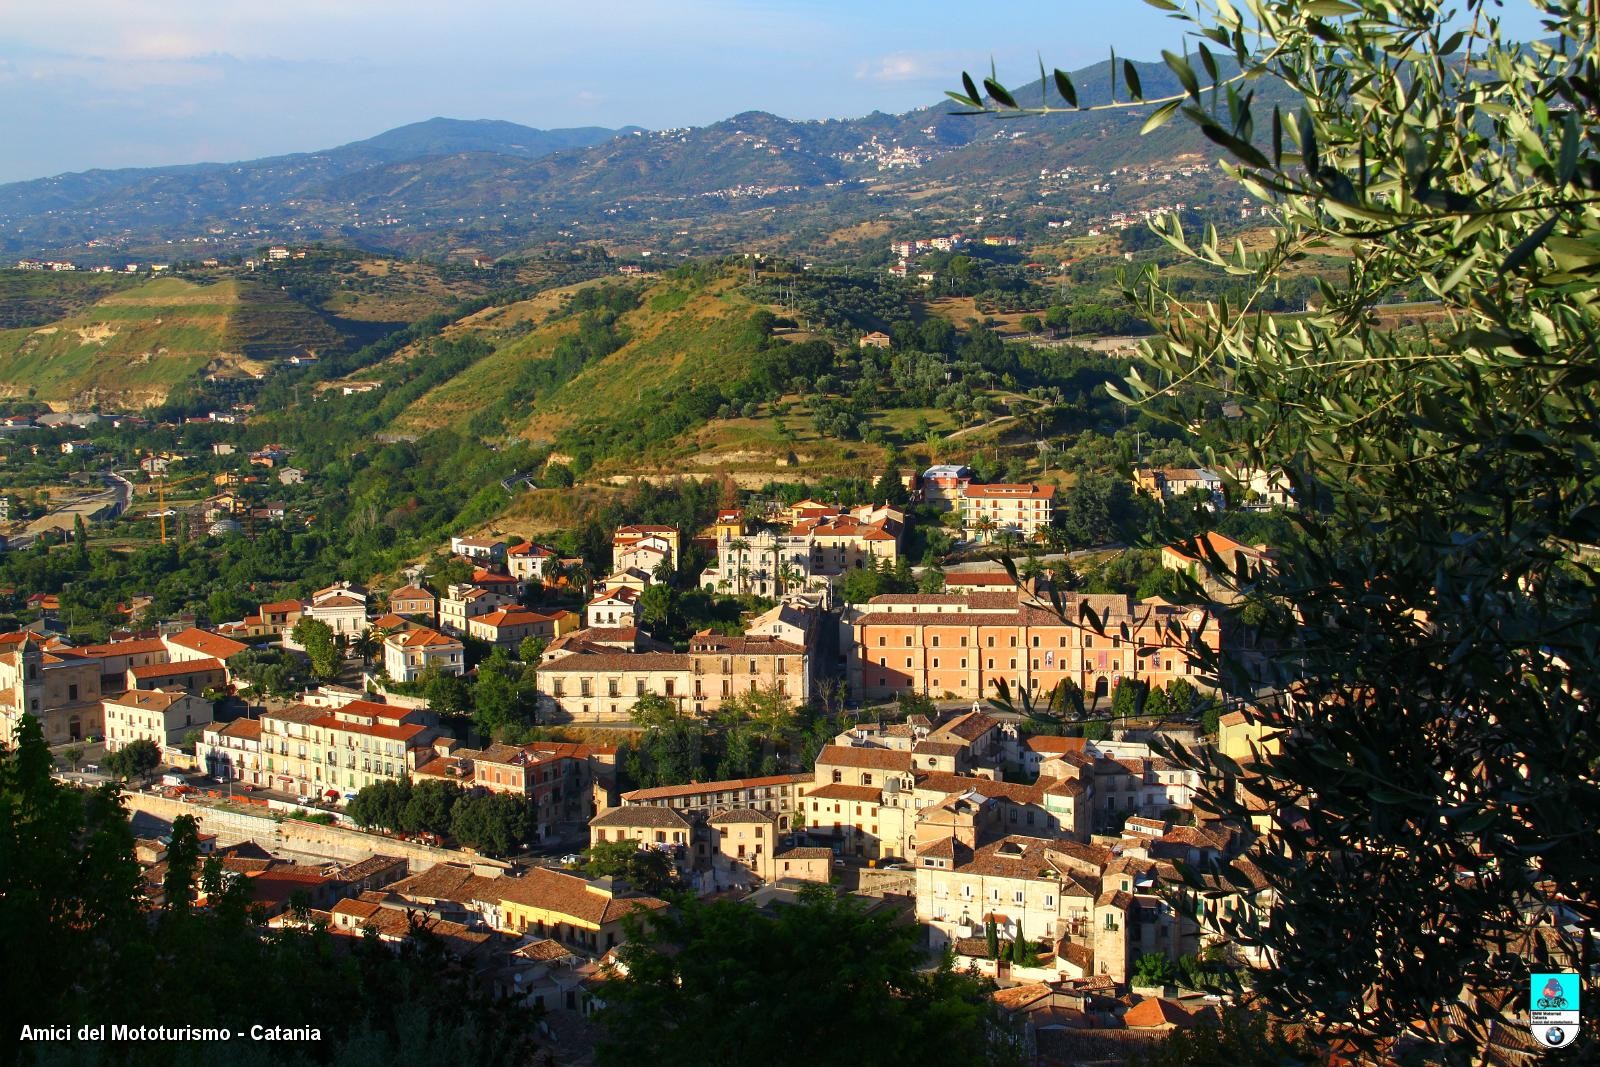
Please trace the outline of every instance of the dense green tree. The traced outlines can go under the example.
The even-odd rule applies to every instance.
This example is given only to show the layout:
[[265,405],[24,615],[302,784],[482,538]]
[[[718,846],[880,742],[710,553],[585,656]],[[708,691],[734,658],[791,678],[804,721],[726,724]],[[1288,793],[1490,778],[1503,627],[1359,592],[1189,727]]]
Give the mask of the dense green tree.
[[655,896],[662,896],[678,889],[676,869],[667,853],[658,849],[644,848],[634,841],[614,841],[610,842],[597,842],[584,851],[584,872],[590,878],[611,877],[623,879],[636,889]]
[[1177,966],[1166,954],[1157,952],[1144,953],[1136,959],[1134,969],[1130,978],[1132,984],[1142,986],[1164,986],[1176,983],[1179,977]]
[[[1551,911],[1600,916],[1600,791],[1593,779],[1600,752],[1593,710],[1600,679],[1600,616],[1591,546],[1600,540],[1600,480],[1595,477],[1597,286],[1597,19],[1590,3],[1540,0],[1544,40],[1530,45],[1504,38],[1497,5],[1289,0],[1171,9],[1238,68],[1168,56],[1184,90],[1161,116],[1185,116],[1224,151],[1244,191],[1271,205],[1270,239],[1228,249],[1214,232],[1158,227],[1184,272],[1224,272],[1246,284],[1237,297],[1192,315],[1171,277],[1146,269],[1128,287],[1144,317],[1164,329],[1122,391],[1149,412],[1199,430],[1212,454],[1263,470],[1287,470],[1302,508],[1269,573],[1254,578],[1259,634],[1284,650],[1262,663],[1212,659],[1220,681],[1279,694],[1250,715],[1287,738],[1262,774],[1196,752],[1172,755],[1202,771],[1204,807],[1240,819],[1254,810],[1291,811],[1257,860],[1273,905],[1225,926],[1275,959],[1255,985],[1265,1008],[1369,1047],[1403,1035],[1433,1039],[1425,1054],[1459,1064],[1480,1059],[1505,994],[1551,963],[1547,938],[1581,970],[1595,965],[1595,944],[1548,924]],[[1315,250],[1340,256],[1341,268],[1318,279],[1316,304],[1286,328],[1267,314],[1266,297]],[[1425,329],[1396,329],[1373,308],[1411,292],[1440,302],[1442,315]]]
[[513,794],[492,793],[488,794],[471,794],[460,797],[454,804],[451,822],[451,833],[460,843],[492,856],[506,856],[516,851],[527,841],[535,826],[530,803],[527,798]]
[[446,673],[430,665],[420,680],[423,694],[431,709],[445,716],[465,715],[472,707],[472,694],[468,683],[462,676]]
[[507,727],[521,728],[533,724],[533,710],[521,683],[522,669],[513,662],[503,649],[497,647],[478,666],[476,679],[472,686],[473,720],[480,734],[487,738]]
[[107,753],[101,762],[104,769],[110,774],[120,779],[127,780],[146,777],[161,764],[161,751],[154,741],[147,739],[138,739]]
[[340,655],[331,627],[319,619],[303,616],[294,625],[291,632],[294,642],[304,649],[310,661],[312,673],[318,678],[327,679],[337,674],[340,664]]
[[[254,1067],[332,1063],[438,1063],[485,1055],[495,1062],[525,1062],[531,1053],[533,1012],[493,997],[448,957],[439,941],[420,931],[397,947],[357,939],[340,947],[324,927],[308,924],[267,929],[250,898],[249,879],[226,879],[216,859],[201,860],[196,820],[186,815],[173,820],[160,906],[146,913],[130,822],[113,786],[90,791],[54,782],[49,775],[50,759],[36,720],[22,716],[15,749],[0,749],[0,926],[10,959],[28,959],[28,967],[0,967],[0,1008],[13,1043],[22,1023],[73,1027],[116,1019],[135,1025],[239,1028],[239,1004],[251,1003],[251,1022],[267,1027],[312,1027],[321,1031],[321,1041],[229,1051],[229,1062]],[[131,1064],[198,1064],[214,1060],[214,1050],[188,1042],[154,1041],[124,1048],[111,1058]],[[104,1057],[104,1050],[76,1044],[29,1048],[43,1062],[77,1062]],[[309,919],[309,912],[296,906],[289,918]],[[205,907],[195,907],[197,890],[205,893]]]
[[965,1067],[986,1062],[987,982],[945,967],[924,973],[915,929],[882,914],[868,914],[851,898],[837,896],[826,887],[809,887],[794,905],[781,905],[770,915],[741,902],[684,900],[670,912],[652,912],[646,921],[631,920],[628,941],[619,951],[629,976],[606,984],[599,1062],[607,1066],[648,1062],[667,1066],[747,1062],[754,1046],[772,1067],[815,1063],[820,1048],[849,1049],[855,1061],[869,1066],[916,1061]]
[[451,833],[453,808],[461,795],[461,789],[456,783],[429,780],[415,783],[399,814],[399,828],[408,833],[426,832],[441,836]]

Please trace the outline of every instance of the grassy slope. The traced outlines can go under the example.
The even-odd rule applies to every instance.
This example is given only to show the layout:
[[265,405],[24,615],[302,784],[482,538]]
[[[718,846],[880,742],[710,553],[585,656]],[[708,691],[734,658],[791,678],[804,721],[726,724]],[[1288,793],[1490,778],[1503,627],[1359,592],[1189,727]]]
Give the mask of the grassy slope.
[[[696,290],[665,280],[646,288],[640,307],[620,318],[631,337],[627,344],[536,402],[520,433],[532,441],[550,442],[572,427],[648,421],[664,396],[691,384],[733,382],[743,371],[736,340],[757,306],[737,291],[737,281],[728,277]],[[635,475],[651,477],[728,475],[743,486],[756,488],[768,481],[881,472],[888,456],[885,446],[821,436],[813,429],[809,398],[790,395],[751,418],[713,419],[646,453],[614,457],[598,464],[587,476],[591,484],[622,480]],[[577,325],[570,318],[538,327],[532,332],[498,342],[495,352],[414,402],[392,425],[397,432],[418,433],[446,425],[464,431],[472,416],[512,383],[525,362],[544,358]],[[956,427],[944,411],[896,409],[874,413],[862,429],[874,426],[918,451],[926,449],[909,438],[920,415],[941,435]],[[506,322],[542,320],[550,294],[542,294],[538,315],[522,305],[482,312],[445,330],[446,337],[473,331],[493,344]],[[516,519],[540,527],[569,519],[556,491],[522,497]],[[982,432],[958,447],[964,450],[991,439]],[[779,466],[791,452],[799,465]]]
[[64,402],[88,394],[158,399],[179,382],[200,372],[220,352],[230,316],[238,306],[237,285],[230,281],[204,287],[176,279],[156,279],[122,292],[112,294],[46,326],[0,331],[0,396],[31,396],[51,402]]
[[[90,303],[81,303],[50,323],[0,330],[0,397],[31,397],[65,407],[97,401],[113,406],[137,407],[161,401],[179,384],[207,372],[229,374],[260,367],[254,362],[302,346],[319,350],[339,343],[338,335],[306,308],[247,279],[227,279],[203,286],[178,278],[156,278],[115,290]],[[77,279],[67,274],[62,285],[76,288]]]

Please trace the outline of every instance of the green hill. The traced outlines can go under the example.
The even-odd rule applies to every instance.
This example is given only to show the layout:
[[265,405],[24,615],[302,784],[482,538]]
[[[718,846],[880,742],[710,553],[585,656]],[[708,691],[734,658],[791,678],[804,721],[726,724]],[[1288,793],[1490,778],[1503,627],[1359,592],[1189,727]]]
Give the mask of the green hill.
[[[157,278],[124,288],[75,307],[48,323],[0,330],[0,397],[36,399],[60,406],[85,406],[96,403],[112,407],[136,408],[161,402],[179,385],[203,376],[233,377],[264,374],[272,359],[299,349],[324,350],[340,343],[339,335],[307,308],[251,279],[227,279],[204,285],[176,278]],[[75,281],[62,288],[68,300],[79,290]]]

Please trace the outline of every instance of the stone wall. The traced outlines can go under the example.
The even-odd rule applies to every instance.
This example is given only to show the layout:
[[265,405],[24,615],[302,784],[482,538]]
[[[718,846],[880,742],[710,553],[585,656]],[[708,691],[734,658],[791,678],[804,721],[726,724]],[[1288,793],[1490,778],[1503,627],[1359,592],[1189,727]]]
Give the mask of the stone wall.
[[444,862],[505,868],[510,864],[456,850],[444,849],[355,830],[251,813],[232,807],[166,798],[157,794],[123,792],[130,812],[169,825],[178,815],[192,815],[199,821],[202,832],[216,834],[221,845],[232,845],[248,839],[268,849],[305,853],[353,863],[378,853],[406,858],[413,874]]

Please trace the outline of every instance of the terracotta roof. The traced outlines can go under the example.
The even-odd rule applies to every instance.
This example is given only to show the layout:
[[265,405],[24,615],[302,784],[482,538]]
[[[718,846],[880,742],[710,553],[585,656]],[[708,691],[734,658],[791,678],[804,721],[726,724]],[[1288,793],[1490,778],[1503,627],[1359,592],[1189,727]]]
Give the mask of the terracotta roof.
[[886,749],[851,747],[829,744],[821,750],[814,761],[817,766],[836,766],[869,769],[907,771],[911,769],[911,753]]
[[224,661],[241,652],[248,651],[248,645],[196,628],[190,628],[165,639],[170,642],[201,653],[206,656]]
[[558,941],[551,939],[543,939],[518,948],[512,954],[539,962],[552,962],[563,959],[576,958],[576,954]]
[[641,788],[622,795],[624,803],[636,803],[734,791],[751,788],[789,786],[809,781],[813,776],[802,774],[788,774],[773,776],[694,783],[684,785]]
[[327,713],[327,709],[314,707],[303,704],[297,704],[280,709],[263,712],[261,719],[263,723],[269,720],[305,724],[309,724],[321,718]]
[[403,599],[407,600],[420,599],[436,600],[435,595],[429,591],[418,587],[408,585],[398,588],[389,594],[391,602],[397,599]]
[[168,677],[210,671],[224,671],[224,664],[215,658],[205,658],[178,663],[149,664],[130,668],[135,678],[142,681],[154,678]]
[[1043,872],[1053,872],[1046,859],[1046,850],[1056,843],[1050,839],[1010,835],[976,849],[970,860],[956,868],[960,872],[1019,879],[1038,880]]
[[966,751],[968,746],[953,742],[945,742],[926,740],[914,743],[911,751],[915,755],[954,756]]
[[968,742],[975,741],[999,724],[995,720],[982,711],[974,711],[965,713],[943,725],[933,732],[934,737],[944,733]]
[[105,699],[103,703],[108,708],[113,706],[162,711],[189,695],[180,690],[129,690],[121,696]]
[[619,827],[623,828],[642,827],[688,830],[692,826],[681,814],[669,807],[646,805],[634,805],[612,809],[590,820],[589,824],[591,828]]
[[328,714],[308,724],[334,731],[340,731],[398,741],[410,741],[430,728],[420,724],[406,723],[396,725],[368,724],[337,719],[333,714]]
[[973,791],[987,797],[1003,798],[1018,804],[1042,805],[1045,790],[1054,784],[1054,779],[1043,779],[1027,785],[943,772],[919,772],[915,779],[915,788],[920,791],[931,791],[944,795]]
[[261,723],[259,719],[239,718],[224,725],[215,732],[219,734],[244,740],[259,740],[261,733]]
[[448,863],[441,863],[397,882],[388,887],[388,891],[400,896],[420,900],[446,900],[462,903],[472,900],[476,882],[490,880],[477,878],[469,867]]
[[614,896],[600,891],[596,885],[578,877],[542,868],[533,868],[521,877],[509,878],[477,879],[472,892],[480,899],[497,903],[509,902],[542,909],[568,916],[595,927],[620,920],[626,915],[638,909],[655,910],[667,907],[666,902],[647,896]]
[[1123,1017],[1124,1024],[1130,1028],[1141,1027],[1189,1027],[1194,1023],[1189,1013],[1179,1005],[1160,997],[1153,997],[1143,1001],[1127,1011]]
[[616,651],[604,653],[576,652],[542,664],[539,669],[540,675],[555,672],[596,670],[603,671],[688,671],[691,666],[689,654],[650,652],[630,652]]
[[881,790],[875,787],[851,785],[839,783],[830,783],[805,791],[804,796],[808,799],[839,800],[854,802],[870,802],[876,804],[880,802],[882,795]]
[[1052,485],[993,483],[984,485],[968,484],[963,491],[963,497],[968,498],[1009,499],[1052,499],[1056,488]]
[[752,824],[776,824],[776,818],[770,814],[746,807],[722,809],[713,813],[708,821],[712,823],[733,824],[743,823]]
[[1034,752],[1049,754],[1071,752],[1082,752],[1086,744],[1086,739],[1082,737],[1064,737],[1040,735],[1027,737],[1025,743],[1027,748]]
[[164,654],[169,651],[161,639],[138,639],[131,640],[58,649],[64,655],[97,658],[151,654]]
[[358,598],[339,593],[329,595],[316,600],[311,607],[315,609],[347,607],[365,607],[365,602]]
[[1053,989],[1046,983],[1038,982],[998,990],[991,994],[991,1001],[1002,1011],[1015,1011],[1025,1009],[1028,1005],[1053,995]]
[[776,854],[775,859],[803,860],[832,859],[833,853],[831,849],[823,847],[797,847]]
[[501,608],[471,620],[475,624],[496,628],[537,624],[554,620],[558,616],[541,614],[519,608]]
[[385,640],[405,648],[459,646],[460,642],[454,638],[448,637],[428,628],[420,628],[392,635]]

